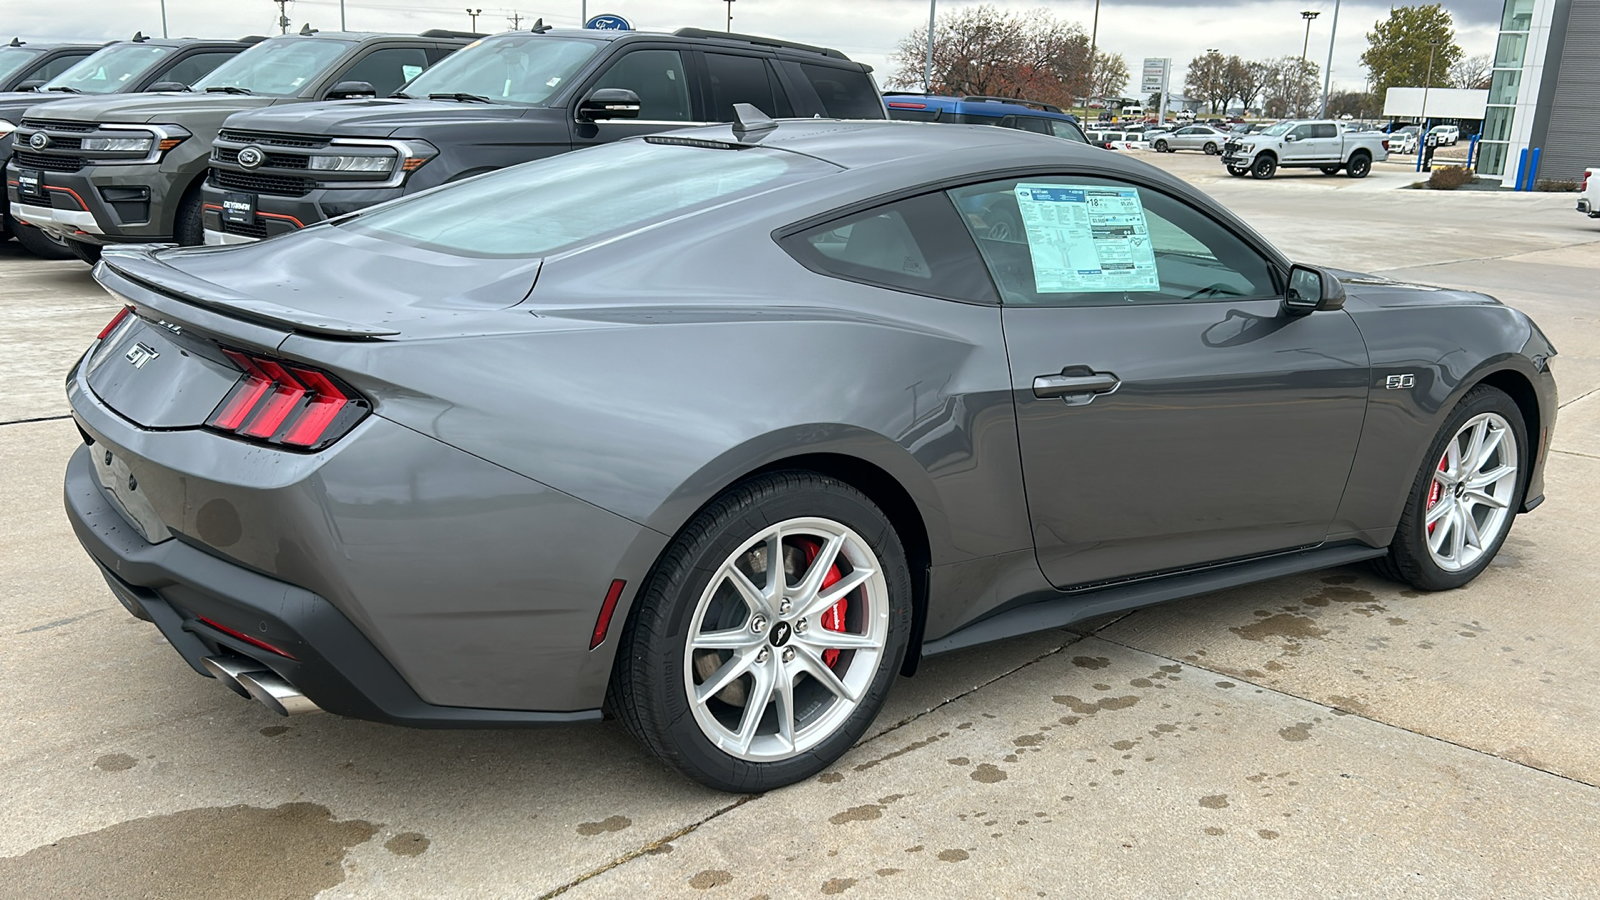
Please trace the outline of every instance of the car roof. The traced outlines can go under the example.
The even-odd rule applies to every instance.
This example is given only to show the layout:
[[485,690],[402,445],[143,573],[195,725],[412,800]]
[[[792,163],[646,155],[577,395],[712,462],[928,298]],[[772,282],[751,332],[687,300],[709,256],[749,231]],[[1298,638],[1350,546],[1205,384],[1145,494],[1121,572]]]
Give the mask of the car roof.
[[772,52],[787,60],[791,60],[870,72],[873,67],[851,60],[839,50],[761,36],[728,32],[718,32],[695,28],[680,28],[672,32],[570,28],[546,28],[539,32],[502,32],[490,38],[503,38],[511,35],[535,33],[557,37],[578,38],[602,42],[627,41],[660,41],[706,43],[740,49]]
[[1009,115],[1017,115],[1076,122],[1076,117],[1063,113],[1058,108],[1036,101],[1022,99],[980,96],[953,96],[904,92],[890,92],[884,96],[886,106],[892,109],[925,109],[930,108],[960,114],[999,118]]

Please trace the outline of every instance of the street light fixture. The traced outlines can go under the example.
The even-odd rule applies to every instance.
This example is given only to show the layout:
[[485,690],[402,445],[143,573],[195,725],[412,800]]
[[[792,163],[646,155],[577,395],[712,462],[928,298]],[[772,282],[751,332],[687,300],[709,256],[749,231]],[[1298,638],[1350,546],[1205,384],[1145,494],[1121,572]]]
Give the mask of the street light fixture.
[[476,19],[482,12],[481,8],[476,9],[470,8],[466,8],[465,11],[471,18],[471,31],[476,33]]
[[1306,24],[1305,40],[1303,46],[1302,61],[1305,63],[1309,45],[1309,31],[1312,21],[1321,14],[1317,11],[1303,11],[1300,13]]

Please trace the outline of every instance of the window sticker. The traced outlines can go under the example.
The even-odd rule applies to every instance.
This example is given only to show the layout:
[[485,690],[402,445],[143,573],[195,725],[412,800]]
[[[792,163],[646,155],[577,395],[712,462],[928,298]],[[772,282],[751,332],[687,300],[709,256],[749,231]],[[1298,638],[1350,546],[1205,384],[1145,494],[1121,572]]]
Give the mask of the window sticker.
[[1018,183],[1015,193],[1032,259],[1037,293],[1154,292],[1161,290],[1147,223],[1136,187]]
[[411,65],[401,65],[403,81],[409,81],[415,78],[423,70],[423,66]]

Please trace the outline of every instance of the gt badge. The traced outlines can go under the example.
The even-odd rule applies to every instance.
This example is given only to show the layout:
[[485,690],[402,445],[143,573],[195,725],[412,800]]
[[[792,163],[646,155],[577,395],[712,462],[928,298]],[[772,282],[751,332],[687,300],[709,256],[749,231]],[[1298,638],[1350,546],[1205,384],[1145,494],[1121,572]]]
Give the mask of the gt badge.
[[137,344],[125,354],[125,358],[137,369],[141,368],[147,363],[160,355],[158,351],[141,342]]
[[1390,390],[1403,389],[1409,389],[1415,387],[1415,375],[1408,373],[1387,376],[1385,384],[1386,389]]

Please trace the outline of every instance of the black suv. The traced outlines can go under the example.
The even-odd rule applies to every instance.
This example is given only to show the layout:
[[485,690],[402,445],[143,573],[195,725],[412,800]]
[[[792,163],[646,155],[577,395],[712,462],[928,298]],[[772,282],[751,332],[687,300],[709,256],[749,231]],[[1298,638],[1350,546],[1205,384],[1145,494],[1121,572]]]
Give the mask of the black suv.
[[414,192],[511,165],[640,134],[734,119],[733,104],[747,103],[774,117],[885,118],[885,108],[867,67],[834,50],[750,36],[683,28],[671,34],[547,28],[538,23],[532,32],[510,32],[486,38],[418,77],[390,99],[254,111],[230,117],[214,145],[211,176],[203,190],[206,243],[236,243],[280,234]]
[[67,240],[73,252],[88,262],[98,259],[101,244],[175,241],[191,245],[202,244],[200,186],[206,175],[212,142],[226,117],[242,110],[351,97],[371,97],[392,91],[479,35],[433,30],[422,34],[318,33],[306,31],[264,40],[196,82],[191,92],[115,100],[82,98],[59,102],[31,112],[16,132],[17,141],[43,142],[16,156],[6,173],[13,213]]
[[25,91],[37,88],[59,75],[78,61],[101,49],[105,44],[36,44],[13,38],[10,43],[0,47],[0,92]]
[[[15,134],[26,110],[47,103],[64,101],[80,95],[124,95],[155,90],[183,89],[263,38],[250,36],[237,41],[186,39],[152,39],[136,33],[132,39],[96,47],[65,45],[44,52],[51,60],[43,63],[34,58],[29,65],[43,65],[55,74],[35,91],[39,71],[26,81],[27,90],[0,94],[0,170],[13,153]],[[63,238],[17,222],[15,208],[3,211],[4,229],[35,254],[47,258],[62,259],[72,257]],[[30,50],[30,46],[14,40],[11,46],[0,48],[0,54]],[[14,203],[16,175],[6,177]],[[69,208],[81,208],[68,202]]]

